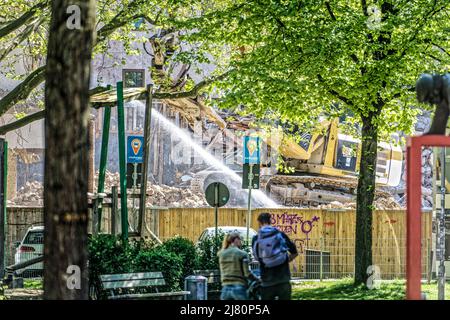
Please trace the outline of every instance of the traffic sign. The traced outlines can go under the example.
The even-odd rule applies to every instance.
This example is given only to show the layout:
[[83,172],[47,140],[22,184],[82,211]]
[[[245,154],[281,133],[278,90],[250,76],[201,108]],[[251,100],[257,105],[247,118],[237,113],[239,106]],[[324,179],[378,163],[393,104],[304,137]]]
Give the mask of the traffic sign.
[[141,136],[128,136],[127,141],[127,163],[142,163],[143,161],[143,154],[144,138]]
[[[252,189],[259,189],[260,179],[260,166],[258,165],[251,165],[253,166],[252,171],[253,176],[252,179]],[[250,178],[249,180],[250,168],[251,164],[244,164],[243,167],[243,172],[242,187],[243,189],[247,189],[249,188],[249,184]]]
[[243,156],[243,163],[246,164],[259,164],[260,162],[260,141],[259,137],[254,137],[246,136],[244,137],[243,146],[244,146],[243,151],[244,149]]
[[228,189],[226,185],[220,182],[214,182],[210,184],[206,187],[205,193],[205,197],[208,204],[213,207],[221,207],[225,205],[228,201],[230,197],[229,189]]

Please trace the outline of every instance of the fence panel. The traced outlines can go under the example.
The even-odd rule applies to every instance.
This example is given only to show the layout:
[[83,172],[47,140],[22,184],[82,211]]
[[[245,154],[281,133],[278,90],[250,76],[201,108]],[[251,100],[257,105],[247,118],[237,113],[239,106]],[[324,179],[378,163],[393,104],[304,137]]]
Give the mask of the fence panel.
[[[339,278],[352,276],[354,271],[354,259],[355,241],[354,236],[356,219],[354,210],[323,210],[282,208],[284,209],[257,209],[253,210],[251,225],[254,229],[258,230],[257,217],[260,212],[267,211],[272,214],[272,223],[290,237],[297,247],[300,255],[292,264],[292,272],[294,277],[309,278]],[[405,278],[406,233],[406,216],[404,210],[394,210],[388,211],[378,210],[373,213],[373,264],[378,266],[383,279]],[[147,208],[145,220],[146,226],[162,240],[168,239],[176,235],[180,235],[196,242],[202,231],[206,228],[214,226],[214,210],[210,208],[172,208],[164,210],[158,210]],[[7,217],[7,226],[6,265],[14,264],[15,243],[22,240],[29,227],[43,223],[43,208],[15,207],[9,207]],[[430,268],[431,228],[432,219],[431,212],[425,212],[422,217],[422,271],[425,279]],[[218,226],[246,226],[247,211],[244,209],[220,208]],[[103,210],[102,221],[102,232],[109,233],[111,221],[110,216],[111,209],[105,206]]]

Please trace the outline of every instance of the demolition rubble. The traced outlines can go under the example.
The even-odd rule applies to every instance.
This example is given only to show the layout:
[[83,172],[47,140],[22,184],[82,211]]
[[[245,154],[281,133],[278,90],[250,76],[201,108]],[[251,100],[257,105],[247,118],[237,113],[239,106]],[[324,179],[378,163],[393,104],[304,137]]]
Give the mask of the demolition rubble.
[[[147,206],[172,207],[185,207],[189,208],[208,207],[202,192],[194,191],[190,188],[182,188],[164,185],[149,184],[147,190]],[[34,180],[33,182],[28,182],[18,190],[16,197],[8,201],[8,206],[16,206],[39,207],[43,206],[43,184]],[[385,210],[392,209],[402,209],[403,207],[392,197],[380,197],[375,199],[375,205],[377,209]],[[314,207],[320,209],[356,209],[356,202],[344,203],[336,201],[331,202],[331,203]],[[111,193],[111,186],[119,186],[120,178],[119,173],[112,173],[107,171],[105,178],[105,193]],[[130,206],[134,200],[129,199]],[[127,191],[132,194],[133,190],[130,189]],[[138,193],[139,189],[134,191]]]
[[23,186],[17,191],[17,195],[12,199],[7,201],[7,206],[18,206],[39,207],[43,207],[43,184],[37,181],[32,181],[30,182],[26,182],[24,186]]
[[[188,188],[181,188],[164,185],[151,184],[149,183],[147,187],[147,200],[146,202],[148,206],[175,207],[207,207],[207,204],[203,194],[197,193]],[[120,177],[119,173],[112,173],[107,171],[105,177],[105,193],[111,193],[112,186],[120,186]],[[129,189],[129,193],[133,193],[132,189]],[[139,193],[139,189],[133,192],[138,193]],[[97,173],[96,177],[98,177]]]

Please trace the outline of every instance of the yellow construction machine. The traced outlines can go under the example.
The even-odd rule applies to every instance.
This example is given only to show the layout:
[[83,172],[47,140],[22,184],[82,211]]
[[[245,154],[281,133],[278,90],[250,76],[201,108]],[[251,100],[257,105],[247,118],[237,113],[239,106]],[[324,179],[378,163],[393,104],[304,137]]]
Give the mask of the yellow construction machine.
[[[345,203],[354,201],[361,153],[361,146],[360,141],[350,136],[339,133],[338,129],[339,119],[331,121],[325,121],[321,123],[321,129],[317,133],[303,135],[301,143],[297,143],[286,136],[282,137],[282,141],[277,141],[279,151],[285,161],[285,166],[293,168],[295,173],[289,174],[265,174],[263,169],[261,173],[261,180],[265,182],[265,189],[272,199],[277,200],[280,204],[291,205],[315,205],[337,201]],[[402,173],[402,163],[403,155],[400,147],[386,142],[380,142],[377,156],[376,177],[377,186],[398,186]],[[378,195],[385,196],[390,195],[377,188]],[[267,145],[271,145],[271,140],[266,140]]]

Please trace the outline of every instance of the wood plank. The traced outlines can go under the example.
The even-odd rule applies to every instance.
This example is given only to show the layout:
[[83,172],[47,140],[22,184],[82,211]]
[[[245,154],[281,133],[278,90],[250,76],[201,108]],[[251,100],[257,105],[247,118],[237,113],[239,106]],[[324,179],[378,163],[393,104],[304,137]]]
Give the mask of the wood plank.
[[152,298],[165,297],[169,297],[184,296],[190,294],[190,291],[177,291],[175,292],[164,292],[156,293],[136,294],[128,294],[120,295],[110,296],[107,298],[111,300],[132,299],[137,299]]
[[165,285],[165,281],[162,277],[158,279],[144,279],[117,281],[102,281],[102,285],[103,289],[107,290],[109,289],[130,288],[142,287],[155,286],[161,286]]
[[107,281],[126,280],[147,279],[159,278],[163,278],[162,272],[143,272],[139,273],[130,273],[116,274],[100,275],[101,282],[102,281]]

